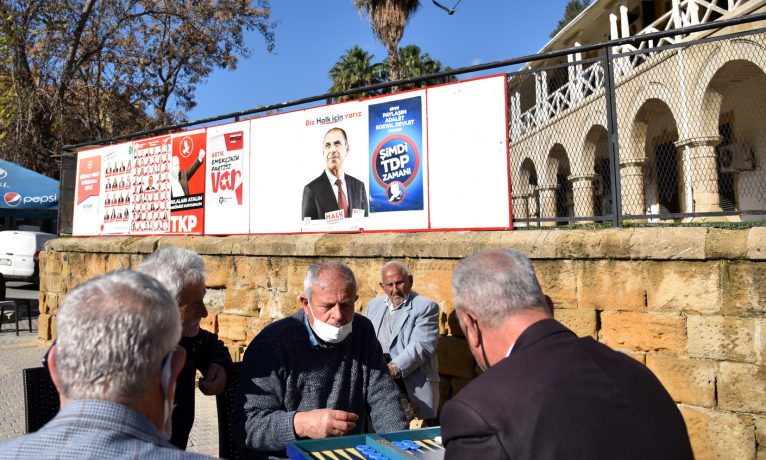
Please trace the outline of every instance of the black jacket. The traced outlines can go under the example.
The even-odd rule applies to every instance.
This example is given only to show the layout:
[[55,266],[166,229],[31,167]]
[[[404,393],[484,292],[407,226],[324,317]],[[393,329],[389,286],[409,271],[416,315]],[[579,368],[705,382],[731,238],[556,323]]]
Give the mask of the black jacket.
[[[304,187],[302,202],[302,218],[310,217],[313,220],[323,219],[326,212],[338,210],[339,206],[332,186],[329,181],[324,170],[318,177]],[[352,211],[355,209],[364,209],[364,216],[368,216],[369,208],[366,188],[363,182],[345,173],[345,179],[349,204]]]
[[537,460],[556,459],[692,459],[693,455],[684,421],[674,402],[656,377],[643,365],[627,355],[615,351],[589,337],[580,338],[552,318],[535,323],[525,330],[517,340],[510,356],[497,363],[467,386],[454,398],[446,403],[441,414],[442,434],[446,449],[446,459],[486,458],[491,459]]
[[176,405],[172,416],[172,436],[170,442],[181,449],[186,449],[189,435],[193,424],[195,412],[195,383],[196,371],[206,372],[211,363],[217,363],[224,367],[228,377],[231,371],[231,358],[228,351],[216,334],[201,329],[195,337],[182,337],[179,345],[186,350],[186,361],[177,381],[174,401]]

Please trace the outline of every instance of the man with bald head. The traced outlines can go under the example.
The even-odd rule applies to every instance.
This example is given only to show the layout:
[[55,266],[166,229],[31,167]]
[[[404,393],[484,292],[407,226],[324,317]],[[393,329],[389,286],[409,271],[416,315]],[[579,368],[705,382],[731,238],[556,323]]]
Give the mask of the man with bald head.
[[327,131],[323,140],[323,153],[325,164],[325,169],[319,176],[304,187],[302,202],[302,218],[314,220],[325,219],[325,214],[332,211],[343,210],[346,218],[352,217],[355,210],[367,217],[369,210],[366,188],[363,182],[349,175],[344,173],[344,162],[350,152],[350,148],[345,130],[336,126]]
[[390,261],[382,266],[380,285],[385,294],[374,299],[368,305],[365,314],[371,321],[388,362],[389,373],[395,380],[400,389],[405,412],[409,419],[420,418],[425,426],[439,424],[434,421],[437,413],[439,394],[439,379],[436,349],[439,330],[438,322],[440,310],[436,302],[412,290],[413,277],[408,267],[399,261]]
[[285,445],[295,440],[309,438],[314,439],[360,433],[397,431],[406,428],[407,423],[397,397],[398,393],[388,373],[381,349],[369,320],[363,316],[355,314],[354,306],[357,299],[357,284],[353,272],[345,265],[334,263],[321,263],[310,267],[304,280],[304,291],[300,299],[303,308],[291,316],[270,324],[255,337],[245,352],[239,395],[235,408],[233,424],[234,437],[240,444],[244,458],[286,459]]
[[550,299],[543,294],[529,259],[515,250],[497,250],[472,255],[460,262],[453,274],[452,280],[456,312],[469,348],[484,373],[472,381],[444,406],[441,414],[442,434],[446,449],[446,459],[484,458],[505,459],[617,458],[622,459],[693,459],[685,423],[674,402],[658,380],[643,364],[588,337],[580,338],[553,318]]

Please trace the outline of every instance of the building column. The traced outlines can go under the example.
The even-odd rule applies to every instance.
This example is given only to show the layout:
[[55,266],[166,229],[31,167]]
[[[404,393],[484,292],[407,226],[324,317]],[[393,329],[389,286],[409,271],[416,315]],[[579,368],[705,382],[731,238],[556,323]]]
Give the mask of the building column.
[[[558,187],[557,185],[544,185],[538,186],[539,204],[539,212],[540,218],[553,218],[557,217],[556,212],[556,194]],[[547,222],[541,222],[541,226],[555,226],[558,224],[552,220]]]
[[[512,194],[512,212],[514,220],[517,219],[529,219],[529,202],[530,194],[518,193],[520,194]],[[514,226],[525,227],[529,225],[528,222],[521,222],[517,223],[514,223]]]
[[[597,176],[594,174],[587,174],[583,175],[570,175],[568,178],[572,185],[574,208],[574,217],[588,217],[593,216],[595,212],[594,201],[594,192],[595,188],[593,184]],[[577,223],[591,223],[594,221],[577,221]]]
[[634,158],[636,157],[620,161],[620,175],[622,214],[635,215],[644,215],[646,211],[645,208],[645,199],[644,192],[645,186],[644,165],[647,159],[646,157]]
[[[684,175],[683,180],[684,185],[691,184],[691,191],[693,202],[693,209],[686,209],[686,212],[722,212],[718,187],[718,176],[717,157],[715,148],[720,142],[720,136],[714,136],[704,136],[676,141],[675,146],[682,151],[683,165],[682,170]],[[688,191],[688,185],[683,189]]]

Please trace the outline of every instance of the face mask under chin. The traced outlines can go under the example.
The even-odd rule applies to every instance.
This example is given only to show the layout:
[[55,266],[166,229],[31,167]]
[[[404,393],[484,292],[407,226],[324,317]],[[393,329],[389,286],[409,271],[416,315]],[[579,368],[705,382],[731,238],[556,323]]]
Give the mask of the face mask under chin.
[[318,338],[327,343],[335,344],[343,341],[352,331],[352,321],[340,327],[333,326],[318,319],[314,313],[311,304],[309,303],[310,311],[314,319],[313,325],[310,326]]

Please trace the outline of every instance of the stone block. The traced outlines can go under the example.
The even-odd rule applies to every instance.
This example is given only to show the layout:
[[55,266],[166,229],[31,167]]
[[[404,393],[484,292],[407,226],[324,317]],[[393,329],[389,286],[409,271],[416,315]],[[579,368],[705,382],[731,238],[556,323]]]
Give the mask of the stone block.
[[218,316],[219,337],[235,342],[244,342],[247,336],[248,320],[247,316],[234,315],[223,313]]
[[602,261],[583,261],[577,264],[577,304],[579,308],[599,310],[622,311],[646,311],[646,292],[644,279],[643,264],[639,262],[606,260]]
[[120,269],[130,269],[130,256],[127,254],[107,254],[105,262],[105,272],[109,272]]
[[630,244],[631,248],[631,259],[675,260],[704,260],[707,229],[703,228],[636,228],[631,230]]
[[747,249],[747,258],[751,260],[766,260],[766,227],[754,227],[748,230]]
[[61,258],[61,254],[51,251],[41,251],[39,255],[39,265],[41,278],[46,275],[57,275],[61,273],[63,268]]
[[580,337],[589,336],[597,339],[597,312],[594,310],[572,309],[554,309],[554,318],[556,319],[574,332]]
[[724,313],[733,316],[762,316],[766,311],[766,282],[766,262],[734,261],[727,264],[724,277],[723,294]]
[[[766,448],[766,415],[756,415],[753,417],[755,429],[757,442],[760,448]],[[759,453],[760,456],[760,450]]]
[[209,315],[214,315],[223,311],[225,303],[225,291],[218,289],[213,289],[207,288],[204,298],[204,302]]
[[766,366],[727,362],[720,362],[718,397],[719,408],[739,412],[762,413],[766,412]]
[[642,352],[638,352],[630,350],[622,349],[617,349],[615,350],[619,351],[624,354],[645,365],[646,365],[646,360],[647,354]]
[[458,261],[454,260],[443,260],[422,259],[418,260],[406,260],[405,263],[407,263],[413,274],[413,290],[433,300],[439,304],[444,312],[448,312],[454,310],[454,302],[452,290],[451,279],[452,273]]
[[653,371],[676,402],[705,407],[715,407],[716,401],[716,376],[717,362],[684,358],[673,356],[657,354],[647,354],[646,359],[646,365]]
[[748,416],[683,405],[679,406],[686,423],[695,457],[698,460],[714,460],[751,459],[755,458],[756,450],[755,430],[752,422],[752,418]]
[[687,350],[690,357],[719,360],[728,360],[744,362],[756,362],[755,330],[756,324],[755,320],[715,316],[689,316],[687,320],[688,338]]
[[685,349],[685,322],[683,317],[674,315],[662,314],[652,314],[629,312],[618,313],[604,312],[601,315],[601,341],[614,348],[624,348],[632,350],[648,352],[653,351],[660,351],[681,354]]
[[462,338],[446,336],[442,336],[438,338],[437,347],[437,355],[438,359],[439,373],[449,376],[470,379],[474,377],[474,371],[475,361],[472,354],[468,348],[466,340]]
[[230,256],[214,256],[206,255],[202,257],[205,263],[206,277],[206,286],[210,288],[224,288],[231,282],[234,271],[234,258]]
[[554,304],[554,308],[577,308],[577,262],[569,260],[559,260],[551,261],[535,260],[533,263],[536,274],[543,292],[551,298]]
[[722,306],[721,287],[721,272],[720,263],[716,262],[647,262],[644,267],[647,290],[647,302],[649,311],[666,312],[676,312],[680,311],[704,314],[714,314],[719,312]]
[[47,314],[41,313],[38,317],[38,338],[42,340],[47,341],[51,340],[55,337],[55,333],[52,326],[52,317]]
[[707,259],[738,259],[746,257],[747,253],[747,247],[748,231],[739,229],[727,229],[709,228],[707,234],[705,252]]

